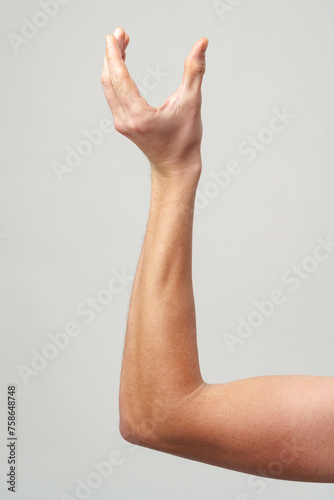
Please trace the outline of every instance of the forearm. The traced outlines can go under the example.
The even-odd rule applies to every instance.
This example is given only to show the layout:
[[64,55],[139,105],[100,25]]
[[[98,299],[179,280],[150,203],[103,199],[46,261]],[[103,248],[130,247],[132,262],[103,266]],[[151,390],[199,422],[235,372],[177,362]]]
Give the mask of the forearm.
[[129,428],[132,422],[140,423],[142,435],[153,429],[157,418],[161,424],[161,417],[156,414],[157,408],[163,410],[169,408],[195,393],[203,383],[199,368],[196,337],[196,321],[192,282],[192,239],[194,204],[196,189],[200,175],[201,168],[199,164],[193,169],[172,177],[162,177],[152,171],[151,203],[147,228],[134,282],[129,311],[121,375],[120,396],[120,411]]

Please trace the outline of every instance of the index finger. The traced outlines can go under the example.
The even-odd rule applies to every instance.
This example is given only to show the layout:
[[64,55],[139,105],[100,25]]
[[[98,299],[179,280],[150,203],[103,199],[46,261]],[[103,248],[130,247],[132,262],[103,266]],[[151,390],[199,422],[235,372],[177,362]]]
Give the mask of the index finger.
[[126,107],[133,104],[133,101],[137,100],[140,95],[139,89],[131,77],[126,66],[117,40],[114,35],[107,35],[106,42],[106,57],[109,75],[115,93],[122,107]]

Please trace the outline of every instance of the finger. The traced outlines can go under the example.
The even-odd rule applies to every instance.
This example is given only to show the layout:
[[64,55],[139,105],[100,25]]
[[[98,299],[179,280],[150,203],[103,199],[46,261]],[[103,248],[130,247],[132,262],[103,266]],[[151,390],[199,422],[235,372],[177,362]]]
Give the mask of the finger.
[[122,56],[122,54],[116,37],[112,35],[108,35],[106,40],[107,44],[106,55],[109,76],[116,95],[119,100],[122,107],[131,104],[140,97],[140,93],[135,83],[131,78]]
[[126,50],[130,40],[129,36],[126,32],[125,37],[125,41],[124,43],[122,55],[123,61],[125,61],[126,55]]
[[113,115],[122,109],[118,99],[115,93],[114,89],[110,80],[109,74],[106,57],[104,59],[102,73],[101,78],[101,82],[103,87],[104,93],[113,114]]
[[116,38],[118,42],[121,52],[122,54],[125,40],[125,32],[123,28],[119,27],[117,27],[114,32],[113,34]]
[[200,91],[203,78],[205,71],[206,64],[205,59],[205,53],[209,42],[207,38],[200,38],[195,44],[187,57],[185,61],[182,83],[186,91],[191,92],[197,93]]
[[126,52],[125,52],[130,40],[129,35],[125,32],[123,28],[119,27],[114,31],[114,36],[117,38],[120,48],[122,54],[122,58],[124,62],[126,57]]

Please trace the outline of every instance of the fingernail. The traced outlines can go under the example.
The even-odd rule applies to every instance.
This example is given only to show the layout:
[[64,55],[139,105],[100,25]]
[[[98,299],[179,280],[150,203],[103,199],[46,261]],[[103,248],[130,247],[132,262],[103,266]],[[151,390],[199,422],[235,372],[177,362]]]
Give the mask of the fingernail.
[[205,40],[207,41],[203,42],[202,48],[202,52],[204,55],[206,51],[208,46],[209,40]]
[[106,40],[107,45],[111,45],[112,41],[112,37],[111,35],[107,35]]

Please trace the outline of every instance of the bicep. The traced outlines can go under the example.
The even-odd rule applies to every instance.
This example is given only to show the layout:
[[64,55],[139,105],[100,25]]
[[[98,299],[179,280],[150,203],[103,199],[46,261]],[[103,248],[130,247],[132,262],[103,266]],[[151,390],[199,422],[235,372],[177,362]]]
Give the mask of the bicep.
[[266,376],[240,380],[224,384],[206,384],[194,398],[179,407],[177,417],[173,419],[169,432],[161,445],[151,447],[183,457],[246,473],[280,479],[313,482],[334,482],[334,377],[308,376]]

